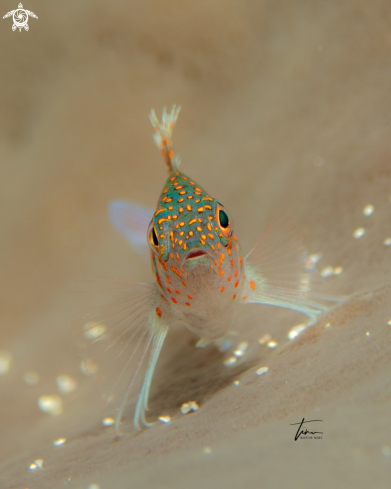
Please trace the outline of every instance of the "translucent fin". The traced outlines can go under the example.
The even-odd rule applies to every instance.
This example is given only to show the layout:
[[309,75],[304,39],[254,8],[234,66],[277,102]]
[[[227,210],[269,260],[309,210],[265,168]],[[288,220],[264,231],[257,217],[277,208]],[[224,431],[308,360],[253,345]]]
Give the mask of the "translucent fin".
[[162,114],[162,121],[160,122],[152,108],[150,115],[150,121],[155,131],[153,138],[163,157],[167,165],[169,172],[176,171],[178,168],[180,163],[179,159],[173,156],[172,145],[172,131],[177,119],[180,109],[180,107],[173,106],[169,114],[164,107]]
[[154,213],[154,209],[149,209],[126,201],[116,200],[110,202],[108,205],[108,211],[110,220],[114,228],[123,235],[135,251],[144,256],[149,256],[149,248],[147,242],[147,233],[148,227]]
[[330,306],[322,303],[340,302],[346,299],[345,297],[335,297],[322,293],[323,286],[321,277],[317,272],[313,262],[308,258],[307,253],[302,244],[301,239],[292,223],[291,218],[282,216],[269,225],[254,248],[245,259],[245,270],[246,276],[243,294],[246,298],[244,302],[249,303],[262,303],[290,309],[304,313],[309,317],[309,325],[314,324],[320,314],[329,310]]
[[144,380],[135,410],[134,425],[139,431],[142,425],[151,426],[146,420],[145,414],[148,409],[148,397],[154,371],[168,328],[168,309],[157,288],[156,284],[136,284],[113,280],[104,280],[105,285],[126,294],[126,298],[120,302],[104,307],[95,313],[86,316],[78,321],[80,343],[83,349],[84,360],[82,364],[83,371],[87,374],[95,374],[104,394],[103,398],[107,402],[113,403],[117,410],[116,431],[119,436],[122,415],[125,408],[132,388],[137,379],[140,372],[145,369],[144,361],[149,354]]

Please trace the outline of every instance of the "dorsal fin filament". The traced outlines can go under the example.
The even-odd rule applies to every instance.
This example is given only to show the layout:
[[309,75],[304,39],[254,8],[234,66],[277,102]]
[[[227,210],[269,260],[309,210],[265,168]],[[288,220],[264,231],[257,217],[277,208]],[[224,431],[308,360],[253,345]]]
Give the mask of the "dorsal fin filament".
[[179,159],[175,157],[172,150],[172,131],[177,119],[180,109],[180,107],[173,105],[171,112],[167,112],[165,107],[163,110],[161,123],[159,120],[154,110],[152,108],[150,115],[150,120],[155,132],[153,136],[155,143],[160,150],[163,158],[167,166],[170,173],[177,170],[179,165]]

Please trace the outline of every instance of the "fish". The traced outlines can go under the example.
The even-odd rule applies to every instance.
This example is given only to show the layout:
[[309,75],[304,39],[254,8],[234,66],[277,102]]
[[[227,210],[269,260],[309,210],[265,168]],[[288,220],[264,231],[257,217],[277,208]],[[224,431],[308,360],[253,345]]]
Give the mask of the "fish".
[[122,385],[123,394],[117,413],[115,426],[118,435],[123,413],[136,378],[142,370],[142,365],[146,363],[145,374],[134,412],[134,427],[138,430],[153,425],[147,418],[149,391],[160,353],[171,325],[178,321],[198,337],[198,348],[214,343],[222,352],[229,346],[234,314],[240,306],[253,303],[272,305],[297,311],[307,316],[307,326],[314,325],[320,315],[328,312],[339,298],[318,294],[316,285],[319,277],[314,264],[304,247],[290,217],[280,216],[267,227],[248,256],[243,256],[235,231],[233,218],[229,210],[199,184],[180,170],[180,160],[172,151],[172,132],[181,108],[174,105],[170,111],[163,110],[161,122],[152,109],[150,118],[154,131],[153,137],[167,167],[168,175],[155,209],[148,209],[127,201],[114,200],[108,204],[108,214],[113,226],[139,254],[150,256],[154,281],[149,284],[137,284],[124,281],[113,281],[114,285],[127,291],[128,295],[124,301],[106,309],[106,322],[89,321],[84,329],[84,335],[103,347],[102,355],[115,349],[115,354],[109,357],[111,363],[120,361],[116,379],[112,381],[114,386]]

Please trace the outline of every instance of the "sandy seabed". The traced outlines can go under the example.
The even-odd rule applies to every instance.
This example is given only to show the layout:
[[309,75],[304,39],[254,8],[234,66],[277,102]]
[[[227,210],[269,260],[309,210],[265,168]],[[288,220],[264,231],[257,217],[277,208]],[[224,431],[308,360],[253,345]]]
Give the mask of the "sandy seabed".
[[[104,1],[54,2],[30,0],[26,7],[39,17],[29,20],[30,31],[12,31],[10,17],[0,23],[0,268],[0,349],[12,353],[10,368],[0,379],[0,489],[87,488],[95,482],[101,489],[166,488],[390,488],[391,478],[391,247],[383,243],[391,234],[391,10],[388,0],[203,1]],[[106,275],[142,282],[152,281],[149,263],[142,260],[110,226],[105,207],[111,199],[126,199],[150,207],[155,204],[165,180],[165,168],[152,141],[148,112],[175,103],[183,106],[173,143],[182,160],[182,169],[226,205],[233,215],[236,233],[246,254],[269,221],[285,211],[292,215],[310,252],[322,252],[319,268],[342,267],[342,273],[325,278],[334,295],[352,296],[293,341],[286,337],[291,327],[303,321],[301,314],[264,306],[250,306],[237,320],[238,341],[248,341],[251,346],[241,362],[229,369],[222,363],[225,356],[211,348],[194,349],[195,339],[187,330],[175,329],[167,338],[152,387],[150,418],[170,414],[172,421],[138,433],[132,428],[133,397],[123,419],[124,436],[116,441],[113,427],[102,427],[102,417],[116,414],[102,403],[92,379],[79,372],[80,359],[71,328],[73,320],[104,302],[104,298],[69,293],[76,281]],[[63,397],[63,414],[53,417],[38,410],[39,396],[57,394],[56,377],[64,373],[76,379],[77,389]],[[295,424],[302,419],[321,419],[322,439],[294,440]],[[195,399],[201,409],[183,417],[179,409],[183,402]],[[268,332],[279,344],[274,350],[258,344],[257,339]],[[27,385],[22,376],[34,370],[41,378],[36,385]],[[16,7],[16,0],[2,2],[3,14]],[[43,458],[43,470],[29,471],[29,465]],[[263,364],[269,367],[268,373],[259,377],[254,373]],[[357,240],[352,234],[360,226],[367,232]],[[52,447],[54,439],[66,437],[64,446]],[[374,212],[366,217],[362,208],[373,204]]]

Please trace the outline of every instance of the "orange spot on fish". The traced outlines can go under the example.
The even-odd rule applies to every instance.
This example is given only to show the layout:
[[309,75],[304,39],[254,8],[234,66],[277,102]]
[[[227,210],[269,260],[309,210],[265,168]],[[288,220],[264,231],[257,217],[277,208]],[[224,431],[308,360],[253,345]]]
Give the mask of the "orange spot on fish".
[[184,195],[188,192],[184,190],[183,190],[179,192],[179,195]]
[[206,235],[202,234],[201,237],[204,241],[205,240],[207,239]]
[[213,201],[213,199],[208,196],[205,197],[201,200],[206,200],[214,202]]
[[197,225],[197,229],[196,227],[197,231],[202,232],[202,227],[198,226]]
[[169,210],[173,210],[173,206],[169,206],[168,209]]
[[179,272],[173,264],[172,268],[173,272],[177,275],[182,279],[183,278],[181,274]]
[[238,273],[238,270],[235,270],[234,276],[237,277]]
[[186,207],[188,211],[192,211],[192,207],[188,204]]
[[178,215],[174,214],[172,217],[174,220],[178,218]]
[[200,207],[196,210],[200,213],[204,212],[205,208],[204,207]]
[[186,305],[190,307],[191,305],[189,302],[185,302]]
[[176,253],[176,257],[178,261],[180,258],[179,253]]
[[214,251],[215,249],[215,248],[213,244],[210,244],[211,247]]
[[236,289],[239,284],[239,281],[238,279],[235,283],[235,287]]
[[184,176],[182,176],[183,181],[184,180],[188,180],[188,178]]
[[194,198],[192,197],[194,196],[190,195],[186,197],[188,198],[186,199],[190,199],[189,200]]
[[173,181],[177,178],[175,176],[171,178],[170,181]]
[[195,182],[191,181],[189,181],[189,184],[194,185],[196,185]]
[[179,207],[179,211],[181,214],[184,210],[183,207]]
[[243,266],[243,260],[241,256],[239,258],[241,269]]
[[220,249],[220,244],[218,241],[217,246],[217,248]]
[[223,285],[220,290],[221,294],[223,292],[225,288],[224,285]]
[[168,192],[169,188],[167,188],[163,190],[163,194],[164,193]]
[[197,219],[194,218],[189,221],[189,225],[191,225],[196,222],[197,222]]
[[183,240],[181,239],[178,244],[180,246],[182,246],[183,242]]
[[183,250],[186,250],[187,249],[187,245],[188,244],[184,243],[183,248]]
[[164,222],[168,220],[164,218],[160,218],[158,221],[159,226],[162,222]]
[[182,203],[184,200],[184,198],[180,198],[178,201],[178,203]]
[[236,266],[235,265],[235,261],[236,260],[232,259],[230,261],[232,267]]
[[156,309],[156,314],[160,317],[162,317],[162,312],[160,308],[158,306]]
[[208,234],[209,238],[213,240],[214,238],[213,234],[209,233]]
[[231,254],[231,250],[229,247],[227,250],[228,255],[230,256]]
[[172,291],[173,290],[169,287],[167,287],[168,292],[171,293]]
[[235,300],[236,296],[236,294],[233,295],[233,300]]
[[247,297],[245,294],[242,299],[244,301],[245,301]]
[[232,277],[230,276],[226,279],[230,282],[232,279]]
[[175,303],[177,303],[177,301],[175,297],[172,297],[171,300]]
[[166,211],[166,209],[162,209],[164,208],[161,209],[156,212],[155,211],[155,216],[156,216],[160,213]]
[[179,234],[181,236],[183,236],[185,234],[184,231],[180,231]]
[[176,187],[176,190],[179,190],[183,188],[183,186],[179,185]]
[[178,294],[182,293],[177,289],[174,291]]
[[237,238],[235,234],[233,234],[233,237],[236,242],[237,240]]
[[170,276],[169,277],[167,274],[166,279],[169,283],[171,283],[171,279]]
[[180,222],[180,226],[182,227],[185,226],[185,222],[181,221],[183,222]]
[[220,270],[219,274],[221,278],[224,274],[224,270]]
[[170,203],[172,200],[171,196],[170,199],[169,197],[166,201],[166,203]]
[[163,288],[161,283],[159,274],[157,273],[156,272],[156,277],[158,284],[161,288]]
[[[171,260],[172,259],[174,259],[174,257],[173,253],[170,253]],[[175,246],[175,244],[173,244],[173,249]]]
[[164,196],[162,200],[162,202],[165,202],[168,197],[169,196]]
[[213,208],[209,205],[204,205],[205,209],[207,209],[211,210]]
[[193,298],[193,296],[189,295],[187,296],[191,301]]
[[[200,199],[196,199],[195,202],[198,203],[200,202]],[[197,193],[196,195],[198,195]]]
[[202,192],[202,189],[201,189],[197,187],[196,186],[195,191]]
[[252,279],[250,282],[250,287],[254,290],[256,289],[256,285],[254,281]]
[[182,283],[186,288],[187,286],[187,284],[183,279]]

